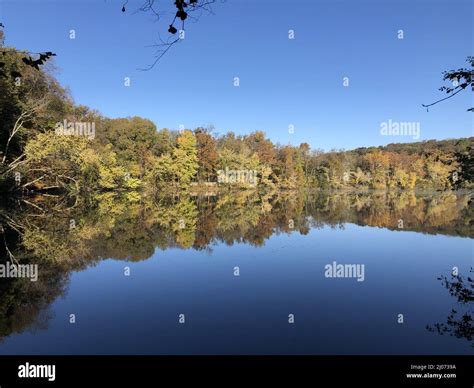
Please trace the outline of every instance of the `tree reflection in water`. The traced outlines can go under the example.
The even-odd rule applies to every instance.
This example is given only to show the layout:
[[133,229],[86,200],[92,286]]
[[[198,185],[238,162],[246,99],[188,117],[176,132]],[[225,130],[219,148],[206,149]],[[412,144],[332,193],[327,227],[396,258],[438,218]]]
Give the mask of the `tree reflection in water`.
[[[474,281],[470,276],[464,277],[459,274],[457,275],[451,274],[450,277],[442,276],[438,278],[444,287],[448,290],[449,294],[455,298],[457,302],[457,307],[452,309],[447,318],[445,323],[437,323],[433,325],[427,325],[427,331],[436,332],[441,335],[447,335],[463,339],[463,338],[470,342],[472,347],[474,347],[474,315],[472,302],[474,302]],[[474,272],[472,267],[470,272]]]
[[[107,192],[88,198],[69,198],[50,196],[21,199],[0,209],[1,232],[0,251],[3,264],[13,256],[17,262],[38,264],[41,275],[36,283],[24,278],[0,279],[0,338],[29,329],[45,327],[48,319],[48,306],[66,290],[70,272],[84,269],[106,258],[135,261],[145,260],[152,256],[156,249],[163,250],[170,248],[210,250],[218,243],[230,245],[244,243],[260,248],[273,234],[290,233],[307,234],[311,228],[317,229],[325,226],[343,228],[346,223],[379,227],[397,231],[413,231],[423,233],[448,235],[472,238],[474,215],[469,194],[449,192],[422,194],[411,192],[334,193],[320,192],[311,193],[295,192],[263,193],[248,190],[215,195],[178,195],[154,198],[141,196],[136,193],[117,193]],[[453,311],[445,324],[437,324],[432,330],[472,340],[472,316]],[[451,293],[466,304],[472,303],[472,279],[459,277],[453,279],[443,278],[443,284]]]

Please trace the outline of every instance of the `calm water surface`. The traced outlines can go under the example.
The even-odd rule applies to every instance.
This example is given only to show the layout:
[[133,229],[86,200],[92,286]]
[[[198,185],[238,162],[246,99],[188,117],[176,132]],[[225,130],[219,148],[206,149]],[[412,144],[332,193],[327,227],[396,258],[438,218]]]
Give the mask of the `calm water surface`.
[[[18,243],[15,253],[39,265],[39,280],[35,283],[26,279],[2,280],[1,333],[0,354],[474,354],[473,295],[473,211],[470,194],[441,193],[428,195],[378,193],[271,197],[246,194],[205,198],[187,197],[150,203],[136,202],[122,204],[117,198],[103,198],[66,216],[55,213],[47,220],[28,221],[39,224]],[[364,265],[364,279],[326,277],[325,265],[333,263]],[[15,220],[24,220],[29,216],[18,211]],[[71,219],[77,220],[76,229],[66,228]],[[458,276],[452,276],[453,267],[458,268]],[[70,323],[70,314],[75,314],[75,323]]]

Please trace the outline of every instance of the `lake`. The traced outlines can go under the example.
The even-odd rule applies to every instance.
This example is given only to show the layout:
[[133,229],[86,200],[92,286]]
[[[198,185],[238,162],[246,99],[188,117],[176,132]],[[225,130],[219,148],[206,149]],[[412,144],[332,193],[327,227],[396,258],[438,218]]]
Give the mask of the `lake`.
[[247,191],[204,196],[179,196],[154,199],[107,193],[95,198],[76,200],[51,197],[30,199],[1,211],[9,227],[4,233],[11,253],[20,263],[38,264],[38,281],[25,278],[1,279],[0,326],[0,354],[310,354],[314,355],[405,354],[474,354],[473,207],[471,193],[441,192],[437,193],[335,192],[262,194]]

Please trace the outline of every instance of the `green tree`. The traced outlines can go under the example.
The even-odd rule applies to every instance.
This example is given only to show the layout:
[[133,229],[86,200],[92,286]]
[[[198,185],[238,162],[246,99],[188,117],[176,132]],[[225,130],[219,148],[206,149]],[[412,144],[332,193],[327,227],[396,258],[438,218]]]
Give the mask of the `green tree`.
[[192,131],[186,130],[177,138],[177,145],[173,150],[173,165],[174,171],[177,181],[181,188],[186,188],[196,175],[199,167],[198,162],[196,138]]

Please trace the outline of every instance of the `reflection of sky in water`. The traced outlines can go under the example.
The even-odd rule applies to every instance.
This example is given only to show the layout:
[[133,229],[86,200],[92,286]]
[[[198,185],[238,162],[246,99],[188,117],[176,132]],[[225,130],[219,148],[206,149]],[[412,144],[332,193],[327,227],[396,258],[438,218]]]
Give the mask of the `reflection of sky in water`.
[[[274,235],[260,248],[242,244],[212,246],[212,252],[179,249],[157,250],[151,259],[136,263],[106,260],[93,267],[72,274],[68,292],[51,306],[52,317],[46,330],[13,335],[0,344],[0,354],[50,353],[185,354],[299,354],[473,354],[474,350],[466,340],[428,332],[425,326],[445,321],[452,309],[459,305],[436,278],[449,274],[453,266],[459,266],[461,274],[467,275],[473,262],[472,239],[396,231],[347,224],[344,230],[331,228],[313,229],[306,237],[297,233]],[[365,264],[365,282],[358,282],[354,279],[328,279],[324,277],[324,265],[332,262]],[[69,313],[76,313],[76,325],[68,324]],[[185,325],[177,324],[180,312],[186,315]],[[124,266],[131,266],[131,277],[124,277]],[[405,324],[397,324],[398,313],[404,314]],[[234,277],[233,266],[240,266],[240,277]],[[288,316],[295,314],[295,324],[288,324]]]

